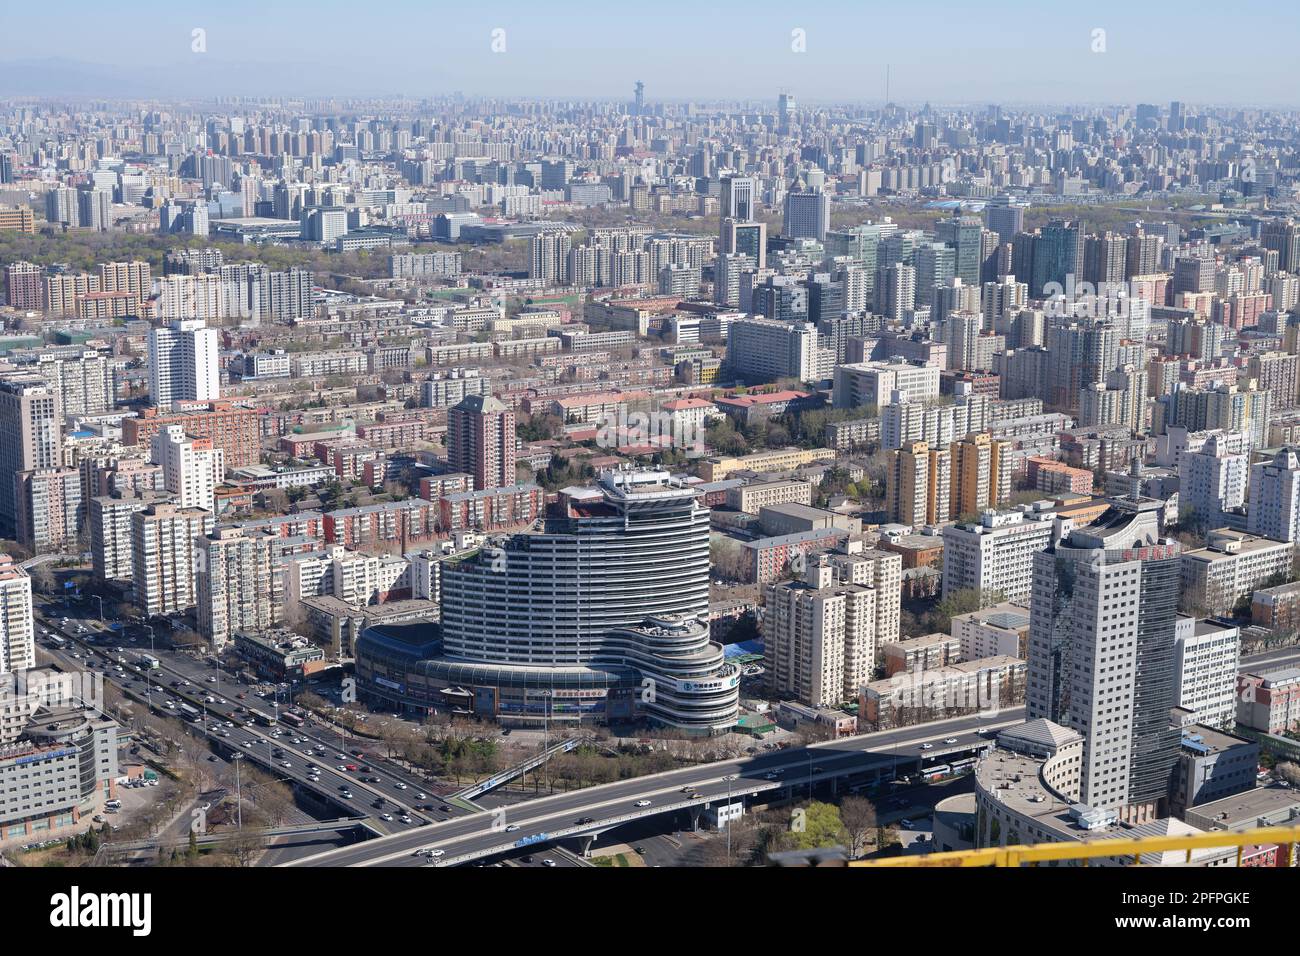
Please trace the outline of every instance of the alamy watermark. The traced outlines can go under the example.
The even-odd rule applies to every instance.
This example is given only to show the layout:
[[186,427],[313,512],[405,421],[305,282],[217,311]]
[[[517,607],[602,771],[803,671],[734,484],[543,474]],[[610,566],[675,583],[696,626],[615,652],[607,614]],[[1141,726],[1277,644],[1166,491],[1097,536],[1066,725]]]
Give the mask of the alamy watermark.
[[[996,671],[975,679],[958,682],[946,679],[933,672],[922,669],[915,671],[899,672],[889,678],[890,690],[885,698],[894,712],[909,708],[934,712],[973,711],[985,716],[996,717],[1005,705],[1003,689],[1004,681]],[[1012,687],[1007,685],[1008,695]]]
[[667,412],[630,412],[621,410],[603,415],[597,429],[596,442],[599,447],[606,448],[646,447],[659,450],[680,450],[689,455],[703,454],[705,447],[705,429],[701,421],[673,415]]
[[[1065,285],[1054,281],[1045,283],[1043,289],[1044,311],[1051,316],[1083,318],[1127,318],[1133,316],[1135,307],[1144,315],[1149,309],[1152,290],[1150,281],[1134,279],[1129,281],[1092,283],[1077,280],[1073,273],[1066,275]],[[1144,306],[1135,306],[1140,299]]]
[[0,676],[0,702],[23,701],[40,706],[51,707],[84,706],[102,714],[105,702],[103,673],[94,671],[79,671],[61,672],[48,669],[33,668],[15,671]]

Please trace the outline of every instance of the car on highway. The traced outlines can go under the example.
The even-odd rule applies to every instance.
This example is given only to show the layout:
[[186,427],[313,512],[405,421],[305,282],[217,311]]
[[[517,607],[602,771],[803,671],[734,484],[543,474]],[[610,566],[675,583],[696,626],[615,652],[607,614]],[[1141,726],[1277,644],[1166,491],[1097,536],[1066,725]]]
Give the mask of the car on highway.
[[516,832],[520,829],[520,825],[516,824],[511,824],[506,827],[505,830],[506,833]]
[[652,803],[652,801],[648,799],[643,799],[635,802],[634,806],[640,808],[649,807]]
[[408,789],[407,785],[404,782],[398,781],[393,785],[400,790],[404,790]]
[[780,774],[774,771],[770,771],[764,775],[765,779],[770,781],[779,779]]
[[394,818],[391,813],[384,813],[380,815],[381,819],[387,822],[392,822]]
[[542,860],[542,865],[548,867],[555,867],[557,864],[551,859],[547,858]]
[[900,827],[903,829],[910,830],[914,827],[913,821],[905,818],[900,820]]
[[957,739],[952,737],[944,739],[944,743],[948,745],[952,745],[957,743]]
[[348,791],[344,791],[339,795],[344,799],[353,799],[353,793],[349,790]]
[[414,821],[409,815],[403,814],[400,818],[400,822],[407,825],[411,825]]
[[292,763],[286,760],[285,761],[281,761],[280,765],[287,769],[292,769]]
[[928,743],[922,743],[919,745],[921,750],[928,750],[933,748],[933,744],[926,742]]
[[585,817],[578,818],[575,822],[576,825],[588,825],[595,822],[595,818],[588,816],[583,816]]
[[415,795],[415,799],[419,800],[423,800],[427,799],[427,794],[418,791]]
[[450,805],[444,804],[438,807],[439,811],[447,813],[452,812],[452,808],[453,809]]

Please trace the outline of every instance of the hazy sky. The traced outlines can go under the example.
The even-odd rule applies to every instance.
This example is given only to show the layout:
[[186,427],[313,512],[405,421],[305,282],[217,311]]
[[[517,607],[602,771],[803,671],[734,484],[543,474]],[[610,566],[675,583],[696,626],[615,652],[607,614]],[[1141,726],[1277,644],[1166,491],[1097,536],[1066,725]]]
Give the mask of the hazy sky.
[[[194,95],[199,94],[403,94],[416,97],[459,91],[471,95],[628,98],[634,80],[644,80],[648,99],[772,98],[784,87],[804,101],[880,101],[886,63],[891,64],[893,100],[955,103],[1132,103],[1137,101],[1275,105],[1300,105],[1296,68],[1300,37],[1300,4],[1241,0],[1231,3],[1097,0],[1067,7],[1055,0],[895,0],[891,2],[745,3],[705,4],[668,0],[576,3],[388,0],[297,2],[131,0],[127,3],[3,1],[5,33],[22,42],[5,44],[0,63],[0,94]],[[207,53],[191,52],[194,28],[205,29]],[[806,52],[792,52],[792,30],[804,30]],[[492,52],[495,29],[504,30],[505,52]],[[1104,52],[1093,52],[1095,30],[1104,30]]]

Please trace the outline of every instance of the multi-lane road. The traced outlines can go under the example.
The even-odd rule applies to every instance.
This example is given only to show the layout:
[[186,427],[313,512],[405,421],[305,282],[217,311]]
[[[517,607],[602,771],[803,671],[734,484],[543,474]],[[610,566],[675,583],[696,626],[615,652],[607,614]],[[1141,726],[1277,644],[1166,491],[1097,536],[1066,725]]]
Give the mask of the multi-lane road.
[[135,630],[99,631],[97,619],[53,606],[38,609],[38,641],[45,629],[72,642],[61,651],[68,656],[76,653],[75,664],[97,671],[132,699],[145,703],[161,715],[181,718],[180,703],[185,702],[201,711],[193,727],[232,757],[237,753],[270,769],[279,778],[310,790],[343,812],[371,818],[371,825],[382,832],[396,832],[463,813],[425,790],[429,785],[395,768],[353,741],[341,741],[338,734],[310,720],[299,729],[283,725],[264,727],[256,723],[257,715],[272,716],[278,709],[218,670],[183,655],[154,653],[161,667],[148,671],[137,662],[140,655],[148,652],[149,642]]
[[[701,765],[541,798],[496,811],[440,822],[293,861],[289,866],[409,866],[462,863],[535,846],[539,853],[557,840],[592,835],[630,821],[666,813],[697,812],[710,804],[771,791],[798,791],[856,775],[894,775],[900,767],[914,767],[921,762],[942,763],[947,756],[966,755],[990,745],[994,731],[1023,721],[1023,708],[1015,708],[994,716],[974,715],[897,730],[873,733],[756,756]],[[420,856],[420,850],[434,850],[436,857]]]
[[[627,822],[668,813],[691,812],[710,804],[775,790],[799,791],[857,775],[887,774],[895,777],[901,766],[932,765],[988,747],[996,730],[1023,722],[1023,706],[992,715],[976,715],[852,737],[811,746],[677,770],[529,801],[495,813],[468,816],[297,859],[285,866],[394,866],[453,865],[537,847],[539,853],[557,840],[595,835]],[[1300,648],[1291,647],[1243,658],[1242,666],[1273,669],[1300,660]],[[419,855],[431,849],[437,856]],[[697,796],[684,792],[690,786]]]
[[[264,728],[248,722],[257,714],[272,715],[276,708],[237,687],[245,699],[231,699],[231,678],[200,662],[177,654],[158,655],[162,668],[148,673],[135,664],[142,638],[119,632],[95,633],[93,617],[68,613],[68,627],[60,627],[61,612],[52,605],[43,624],[91,651],[78,662],[100,671],[138,701],[147,698],[154,711],[175,716],[165,700],[184,700],[207,711],[199,729],[230,754],[244,754],[346,811],[370,818],[371,825],[387,836],[289,861],[289,866],[451,865],[536,848],[539,856],[559,839],[590,837],[627,822],[668,814],[695,813],[709,804],[770,791],[791,791],[880,774],[896,775],[900,766],[942,763],[944,755],[964,756],[990,744],[993,731],[1023,721],[1023,707],[995,715],[976,715],[693,767],[542,798],[484,813],[467,813],[422,790],[429,786],[371,755],[356,757],[356,743],[344,743],[330,728],[318,726]],[[1300,647],[1287,647],[1242,658],[1242,668],[1273,669],[1300,663]],[[121,656],[107,647],[124,645]],[[117,671],[119,655],[129,662]],[[421,850],[435,851],[435,856],[418,855]]]

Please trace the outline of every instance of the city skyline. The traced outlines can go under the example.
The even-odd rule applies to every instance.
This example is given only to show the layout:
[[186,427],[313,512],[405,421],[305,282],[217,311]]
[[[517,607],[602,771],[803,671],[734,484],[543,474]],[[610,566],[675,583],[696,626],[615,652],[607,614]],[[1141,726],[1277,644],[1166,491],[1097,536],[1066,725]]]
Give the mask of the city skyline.
[[410,2],[390,5],[381,24],[361,41],[329,14],[355,15],[345,3],[314,4],[312,18],[290,4],[269,8],[242,1],[218,9],[195,3],[145,4],[151,15],[123,19],[89,3],[66,3],[67,15],[86,28],[54,33],[45,26],[46,8],[20,8],[7,12],[15,35],[24,35],[24,56],[0,59],[0,96],[91,94],[133,97],[165,89],[174,95],[407,95],[531,96],[568,99],[631,98],[634,82],[645,81],[647,101],[751,99],[757,91],[789,89],[803,102],[883,102],[888,64],[891,100],[902,103],[951,100],[1023,103],[1027,86],[1038,103],[1086,104],[1181,99],[1191,102],[1296,107],[1300,101],[1290,90],[1288,38],[1300,24],[1300,13],[1249,0],[1233,9],[1242,22],[1267,21],[1271,29],[1251,32],[1252,56],[1212,59],[1200,53],[1201,20],[1104,0],[1079,13],[1056,11],[1025,2],[1003,4],[1000,17],[947,0],[929,7],[946,29],[919,33],[917,15],[907,10],[861,10],[835,3],[830,9],[791,11],[768,4],[747,7],[744,19],[672,1],[653,16],[605,15],[588,28],[573,16],[510,2],[450,19],[438,9]]
[[[1136,926],[1125,872],[1300,868],[1300,109],[1290,72],[1300,13],[1250,0],[1206,16],[1193,5],[1046,7],[1023,0],[876,10],[855,5],[613,8],[318,4],[144,2],[126,13],[80,2],[12,11],[0,67],[0,866],[27,889],[42,869],[165,868],[161,916],[193,867],[296,868],[281,884],[313,890],[309,869],[367,869],[544,868],[622,868],[1071,866],[1085,896],[1035,880],[1075,925]],[[1235,928],[1273,910],[1251,897],[1171,925]]]

